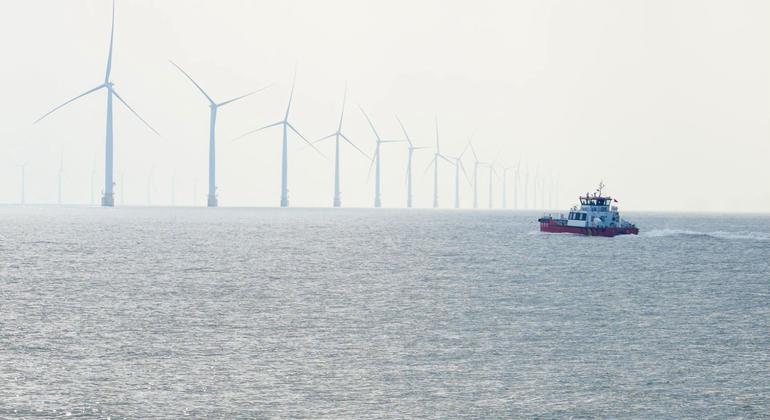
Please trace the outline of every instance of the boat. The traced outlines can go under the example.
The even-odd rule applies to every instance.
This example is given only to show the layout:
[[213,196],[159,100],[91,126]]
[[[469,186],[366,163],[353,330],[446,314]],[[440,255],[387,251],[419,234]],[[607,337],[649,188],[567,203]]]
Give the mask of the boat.
[[613,237],[617,235],[632,234],[637,235],[640,231],[635,225],[621,218],[617,206],[618,201],[610,196],[605,196],[602,192],[604,184],[600,183],[596,192],[579,197],[581,207],[573,206],[566,219],[563,214],[556,218],[549,214],[538,219],[541,232],[556,233],[569,233],[596,236]]

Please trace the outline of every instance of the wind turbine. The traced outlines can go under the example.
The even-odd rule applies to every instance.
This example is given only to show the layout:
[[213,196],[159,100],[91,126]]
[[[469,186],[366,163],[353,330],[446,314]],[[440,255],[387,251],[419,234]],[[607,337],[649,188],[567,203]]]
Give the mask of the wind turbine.
[[317,143],[330,138],[335,138],[334,186],[333,207],[341,207],[340,177],[340,137],[356,149],[368,159],[368,156],[358,147],[342,133],[342,127],[344,114],[345,110],[347,89],[347,84],[346,82],[344,91],[341,112],[337,130],[333,133],[318,140],[312,143]]
[[489,209],[493,209],[493,184],[494,178],[499,176],[495,168],[496,160],[489,165],[489,184],[488,197]]
[[209,102],[210,112],[209,143],[209,191],[207,201],[207,207],[217,207],[218,203],[216,181],[216,156],[215,139],[217,110],[221,107],[244,98],[252,95],[267,88],[267,86],[262,88],[228,100],[218,103],[212,99],[192,77],[173,61],[169,60],[169,62],[184,74],[206,98]]
[[502,206],[503,210],[508,208],[507,199],[507,188],[508,190],[507,181],[507,175],[508,171],[514,168],[513,166],[502,167]]
[[429,164],[428,169],[432,164],[434,168],[434,178],[433,201],[433,208],[439,208],[438,193],[438,167],[439,159],[442,159],[453,165],[453,162],[449,159],[440,153],[440,149],[439,136],[437,116],[435,120],[436,138],[436,149],[433,158]]
[[476,153],[471,141],[469,139],[469,143],[468,143],[474,157],[473,178],[473,207],[474,209],[478,208],[478,168],[481,166],[487,165],[487,163],[479,161]]
[[109,49],[104,82],[97,86],[71,99],[56,107],[36,120],[33,124],[38,122],[59,109],[80,98],[101,89],[106,89],[107,93],[106,143],[105,150],[105,186],[101,202],[102,206],[110,207],[114,207],[113,174],[113,97],[115,97],[145,125],[157,135],[160,134],[153,128],[141,117],[130,106],[118,93],[114,88],[114,84],[110,81],[110,76],[112,64],[112,58],[114,34],[115,12],[115,1],[113,0],[112,21]]
[[407,208],[412,208],[413,204],[413,190],[412,173],[413,151],[421,149],[427,149],[427,147],[418,147],[414,146],[403,124],[400,119],[396,116],[397,121],[398,121],[406,140],[408,144],[408,154],[406,174],[407,194]]
[[455,187],[454,208],[459,210],[460,206],[460,171],[462,170],[467,183],[471,184],[468,175],[462,162],[462,158],[468,149],[467,144],[462,153],[458,156],[451,158],[454,160],[453,164],[455,167]]
[[63,151],[60,157],[60,165],[58,171],[58,184],[57,199],[57,203],[60,207],[62,203],[62,187],[63,167]]
[[371,120],[364,110],[359,105],[359,108],[365,117],[375,136],[376,142],[375,152],[372,158],[369,169],[369,173],[371,173],[371,169],[373,165],[376,165],[375,170],[375,190],[374,207],[377,208],[381,207],[381,163],[380,148],[381,144],[399,142],[395,140],[382,140]]
[[233,140],[236,140],[265,129],[277,126],[282,126],[283,131],[282,146],[281,175],[281,186],[280,207],[288,207],[289,203],[288,198],[288,131],[291,130],[296,134],[311,147],[322,156],[324,155],[295,128],[288,120],[293,98],[296,78],[296,67],[295,69],[290,94],[287,107],[284,116],[282,120],[276,122],[245,133]]

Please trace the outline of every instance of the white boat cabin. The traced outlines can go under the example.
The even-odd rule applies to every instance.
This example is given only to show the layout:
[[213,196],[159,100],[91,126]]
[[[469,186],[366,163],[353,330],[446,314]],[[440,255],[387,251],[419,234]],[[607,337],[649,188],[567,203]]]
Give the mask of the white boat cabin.
[[592,227],[596,228],[613,227],[621,227],[622,225],[617,206],[612,206],[613,200],[611,197],[605,197],[596,195],[590,196],[588,195],[580,197],[580,209],[576,206],[571,209],[567,218],[567,226],[580,227]]

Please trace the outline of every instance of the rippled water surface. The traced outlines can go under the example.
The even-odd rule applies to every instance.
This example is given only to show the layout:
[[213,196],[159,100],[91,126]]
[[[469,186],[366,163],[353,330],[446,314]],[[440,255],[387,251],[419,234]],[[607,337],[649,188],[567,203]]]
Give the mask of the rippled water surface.
[[765,417],[770,408],[770,216],[655,214],[627,214],[643,231],[636,237],[597,238],[538,233],[534,213],[503,211],[352,210],[310,209],[188,209],[0,207],[0,417],[48,417],[74,415],[101,417],[309,417],[313,418],[474,417]]

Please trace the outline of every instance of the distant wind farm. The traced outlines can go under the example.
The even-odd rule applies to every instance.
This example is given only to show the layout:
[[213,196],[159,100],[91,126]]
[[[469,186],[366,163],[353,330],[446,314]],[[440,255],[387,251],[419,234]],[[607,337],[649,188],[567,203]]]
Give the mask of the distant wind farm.
[[[442,149],[438,115],[431,120],[435,135],[434,144],[430,146],[428,141],[414,143],[401,119],[394,117],[401,132],[395,135],[382,135],[375,120],[359,105],[360,114],[371,132],[369,138],[348,136],[343,128],[349,99],[347,82],[343,87],[338,119],[333,133],[320,137],[305,136],[300,130],[302,115],[292,115],[297,77],[297,66],[295,66],[287,101],[281,119],[248,131],[227,142],[249,138],[253,141],[265,141],[255,135],[274,127],[280,127],[280,171],[277,178],[279,187],[278,207],[290,207],[289,137],[294,137],[316,152],[320,159],[326,159],[333,174],[333,182],[329,191],[332,207],[343,207],[342,184],[349,179],[365,179],[372,187],[371,203],[375,209],[383,206],[383,177],[403,177],[403,191],[386,191],[393,196],[404,197],[403,206],[410,209],[429,195],[432,208],[441,208],[440,195],[443,169],[453,169],[451,208],[463,208],[461,197],[464,190],[471,188],[473,210],[479,208],[481,168],[486,168],[488,209],[496,208],[494,196],[501,197],[499,208],[509,208],[509,200],[513,203],[512,208],[544,208],[555,205],[553,197],[557,197],[558,180],[552,176],[548,180],[539,174],[540,162],[536,163],[535,175],[531,181],[525,164],[523,178],[520,169],[522,156],[488,156],[486,161],[479,156],[472,140],[461,150],[446,154]],[[115,136],[114,131],[113,103],[115,99],[121,104],[155,135],[160,136],[159,132],[134,110],[117,91],[111,79],[115,33],[116,4],[113,0],[105,73],[103,81],[98,85],[64,102],[45,113],[33,122],[37,125],[44,120],[51,125],[58,121],[47,121],[49,116],[80,98],[102,90],[106,92],[106,130],[104,140],[104,183],[101,192],[101,207],[115,207],[115,190],[120,190],[120,205],[125,205],[125,183],[122,169],[119,184],[114,182]],[[237,96],[221,101],[216,101],[207,89],[176,61],[168,60],[172,67],[204,97],[209,107],[208,148],[207,168],[208,172],[208,186],[205,200],[197,198],[197,181],[193,188],[193,205],[219,206],[220,194],[217,178],[217,124],[218,111],[225,106],[243,100],[269,88],[271,84],[261,83],[262,87],[247,89]],[[383,159],[383,149],[392,143],[404,143],[406,147],[406,171],[396,170],[396,163]],[[369,161],[369,168],[366,174],[353,172],[342,164],[345,146]],[[421,191],[416,189],[414,163],[428,158],[425,173],[432,171],[432,191]],[[62,154],[57,175],[56,203],[60,205],[67,203],[64,173],[64,158]],[[159,175],[152,166],[146,180],[146,205],[153,205],[153,191]],[[170,204],[176,205],[177,175],[175,171],[165,185],[170,185]],[[21,164],[21,184],[20,204],[26,204],[25,188],[27,164]],[[333,138],[333,160],[328,160],[318,147]],[[90,203],[94,204],[96,167],[95,161],[90,173]],[[292,176],[311,176],[299,166],[292,166]],[[272,179],[255,179],[255,189],[260,190],[259,183],[276,182]],[[462,138],[462,133],[445,132],[442,136]],[[432,149],[430,154],[414,153],[426,149]],[[467,172],[466,165],[472,165],[471,175]],[[514,173],[510,183],[508,179],[509,172]],[[515,157],[517,161],[515,167],[511,163]],[[409,121],[411,126],[420,121]],[[494,139],[492,146],[501,139]],[[183,150],[178,155],[183,159]]]

